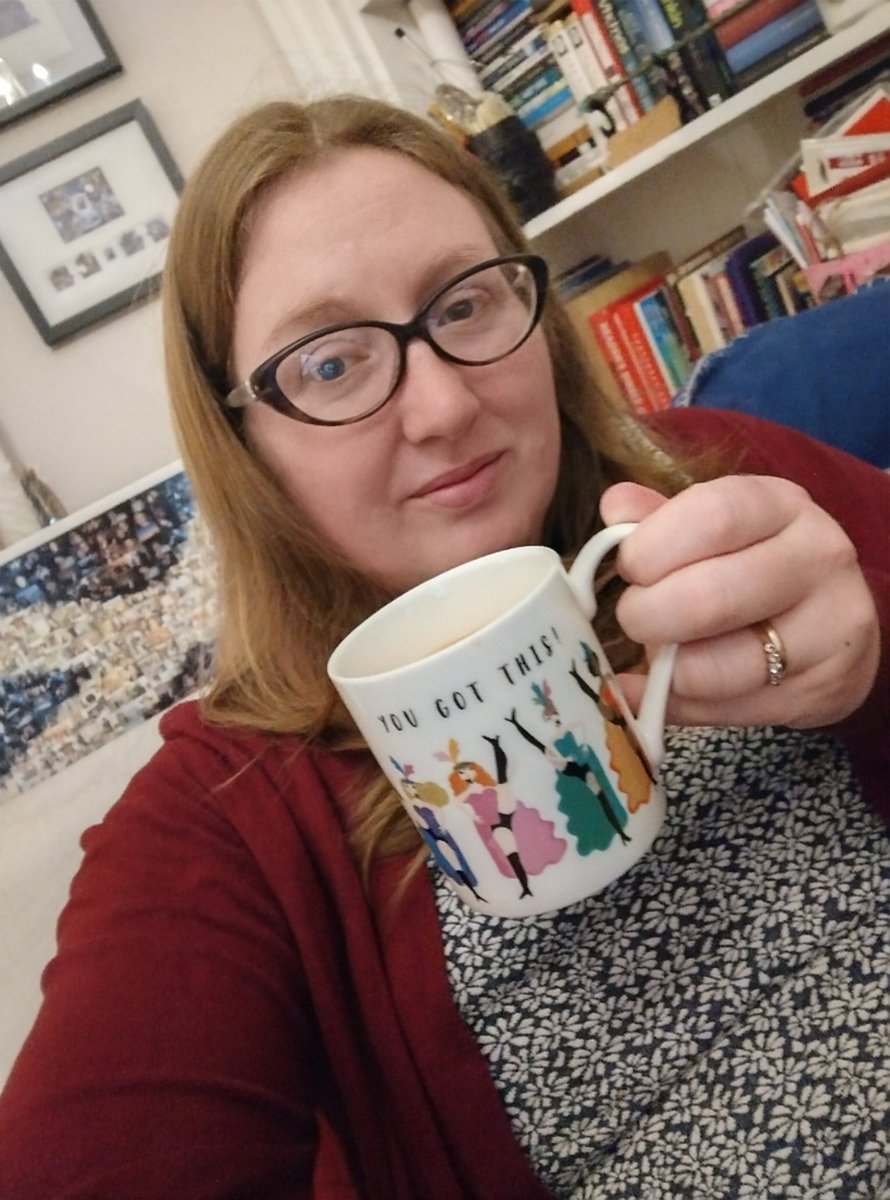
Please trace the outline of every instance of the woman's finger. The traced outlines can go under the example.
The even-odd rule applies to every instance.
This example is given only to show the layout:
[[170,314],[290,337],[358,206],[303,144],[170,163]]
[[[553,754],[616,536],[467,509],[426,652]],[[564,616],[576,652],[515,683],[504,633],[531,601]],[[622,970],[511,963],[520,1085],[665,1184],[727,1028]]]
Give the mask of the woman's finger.
[[718,558],[771,538],[790,524],[806,509],[815,507],[804,489],[784,480],[761,476],[731,476],[690,487],[652,510],[622,543],[618,560],[619,571],[628,582],[649,586],[689,564]]

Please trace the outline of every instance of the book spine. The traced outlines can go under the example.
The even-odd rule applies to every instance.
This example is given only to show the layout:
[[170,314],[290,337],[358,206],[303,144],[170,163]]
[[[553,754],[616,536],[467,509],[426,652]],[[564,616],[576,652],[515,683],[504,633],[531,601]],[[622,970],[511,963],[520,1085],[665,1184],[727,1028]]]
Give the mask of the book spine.
[[464,26],[476,20],[481,19],[482,15],[505,0],[455,0],[455,2],[447,2],[446,6],[450,16],[459,30]]
[[[649,78],[643,71],[643,64],[651,57],[636,21],[631,18],[631,25],[635,32],[634,42],[631,41],[621,17],[623,11],[622,0],[597,0],[597,4],[606,28],[620,58],[625,74],[630,78],[643,113],[651,110],[664,93],[651,87]],[[638,49],[642,49],[642,59],[638,53]]]
[[802,0],[755,0],[740,12],[728,16],[715,26],[715,35],[722,48],[726,50],[775,19],[799,5]]
[[548,52],[546,41],[541,31],[536,29],[513,44],[504,54],[479,70],[479,79],[485,89],[500,89],[509,85],[544,58]]
[[715,305],[724,316],[728,338],[733,338],[746,330],[746,325],[737,298],[726,270],[725,266],[709,280],[709,285],[713,290],[716,298]]
[[691,51],[689,46],[676,46],[677,35],[671,28],[664,10],[658,0],[622,0],[628,10],[632,11],[635,15],[648,47],[661,63],[669,78],[668,88],[673,92],[681,108],[681,117],[685,121],[703,113],[711,106],[707,100],[691,67]]
[[666,289],[663,287],[636,302],[637,316],[661,365],[663,376],[673,396],[687,381],[691,373],[693,364],[684,342],[674,325],[672,315],[664,294]]
[[702,277],[702,268],[678,280],[677,289],[695,334],[702,353],[707,354],[723,347],[727,343],[714,310],[711,297]]
[[649,410],[648,399],[644,384],[623,340],[613,326],[611,309],[608,307],[591,313],[589,319],[596,341],[629,408],[635,412],[644,412]]
[[735,44],[726,53],[727,60],[734,73],[743,72],[771,54],[781,50],[820,26],[824,28],[820,12],[814,0],[806,0],[794,8]]
[[581,105],[591,93],[590,82],[577,56],[574,52],[563,21],[557,19],[548,25],[546,34],[550,51],[556,64],[571,92],[576,104]]
[[774,53],[757,60],[752,66],[743,71],[734,71],[736,85],[739,90],[750,85],[779,68],[821,42],[828,36],[825,26],[821,22],[798,39],[786,44]]
[[676,284],[670,274],[666,279],[662,291],[665,304],[670,314],[671,322],[685,348],[686,355],[692,364],[701,357],[701,349],[682,302],[676,288]]
[[592,0],[572,0],[573,9],[579,16],[582,27],[603,70],[608,85],[615,88],[613,98],[626,124],[630,125],[642,115],[643,110],[632,84],[619,82],[625,78],[625,70],[620,57],[609,35],[601,13]]
[[467,51],[478,69],[489,64],[507,51],[514,41],[537,29],[528,12],[520,14],[499,32],[487,40],[484,45],[473,48],[467,46]]
[[531,9],[528,0],[516,0],[506,8],[499,12],[473,32],[464,35],[464,40],[468,53],[472,54],[488,48],[493,41],[503,37],[514,23],[530,15]]
[[634,307],[636,301],[629,299],[618,303],[612,311],[613,326],[622,338],[642,379],[646,400],[646,411],[656,411],[668,406],[672,397],[671,389],[663,376],[659,363],[647,338]]
[[723,50],[713,30],[707,23],[707,17],[701,0],[659,0],[675,40],[684,42],[682,52],[708,107],[715,107],[735,92],[735,81]]
[[550,59],[541,64],[540,69],[520,80],[516,86],[503,91],[504,98],[518,111],[523,107],[557,87],[565,87],[566,80],[558,65]]
[[496,19],[508,9],[513,0],[488,0],[488,2],[480,6],[470,15],[461,21],[456,22],[459,34],[467,41],[482,36],[492,23]]
[[543,93],[517,111],[517,113],[529,129],[533,129],[539,124],[567,108],[574,108],[571,92],[562,80],[553,86],[553,90]]
[[[609,85],[609,81],[603,68],[595,54],[592,46],[584,31],[580,17],[574,11],[564,20],[566,38],[587,82],[588,96],[597,98],[606,93]],[[612,132],[627,127],[628,123],[622,108],[616,96],[611,96],[607,99],[599,101],[612,125]],[[597,121],[596,128],[600,128]]]

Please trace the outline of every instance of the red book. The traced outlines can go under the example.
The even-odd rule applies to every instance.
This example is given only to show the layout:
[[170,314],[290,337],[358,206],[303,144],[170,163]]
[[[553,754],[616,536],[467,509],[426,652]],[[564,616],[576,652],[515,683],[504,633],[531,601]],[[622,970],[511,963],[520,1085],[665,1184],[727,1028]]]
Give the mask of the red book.
[[648,399],[642,379],[620,334],[612,323],[612,315],[608,307],[591,314],[589,320],[597,342],[627,405],[634,412],[648,412]]
[[670,405],[673,391],[665,379],[648,337],[642,327],[634,302],[657,288],[648,287],[640,295],[628,297],[617,303],[612,312],[612,323],[630,353],[633,364],[641,377],[645,396],[645,407],[637,410],[646,412],[657,411]]
[[714,27],[717,39],[724,50],[728,49],[777,18],[797,7],[804,0],[755,0],[740,12],[729,16]]

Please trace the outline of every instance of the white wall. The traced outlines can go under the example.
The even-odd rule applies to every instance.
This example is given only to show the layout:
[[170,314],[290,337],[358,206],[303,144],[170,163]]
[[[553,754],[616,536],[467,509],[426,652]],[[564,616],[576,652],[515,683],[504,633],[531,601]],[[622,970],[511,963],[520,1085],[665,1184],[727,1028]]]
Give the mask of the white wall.
[[[0,440],[19,467],[33,467],[71,513],[166,464],[178,456],[168,418],[162,367],[159,303],[155,301],[94,327],[56,349],[46,346],[7,282],[0,273]],[[295,93],[299,63],[284,57],[256,0],[93,0],[93,7],[123,65],[123,73],[0,131],[0,162],[4,164],[137,97],[147,106],[182,173],[187,175],[212,139],[238,112],[265,99]],[[316,0],[295,0],[300,7]]]

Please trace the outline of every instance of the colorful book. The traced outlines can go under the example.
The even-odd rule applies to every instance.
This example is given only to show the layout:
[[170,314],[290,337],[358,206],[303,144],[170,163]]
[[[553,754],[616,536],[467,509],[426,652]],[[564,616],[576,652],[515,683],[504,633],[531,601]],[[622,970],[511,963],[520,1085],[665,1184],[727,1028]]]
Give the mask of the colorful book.
[[726,51],[726,57],[730,67],[735,73],[743,72],[773,54],[820,27],[824,30],[821,14],[815,0],[804,0],[800,4],[738,42]]
[[677,393],[687,381],[693,369],[693,361],[680,334],[674,324],[672,314],[665,297],[666,287],[662,285],[634,302],[634,307],[639,321],[657,361],[671,398]]
[[657,411],[668,406],[673,393],[637,312],[635,304],[652,290],[648,285],[641,293],[634,293],[610,306],[606,311],[611,328],[630,356],[630,364],[642,385],[643,399],[636,402],[636,411]]
[[726,260],[726,276],[735,295],[744,325],[749,328],[764,321],[768,317],[751,274],[751,263],[777,245],[777,240],[771,232],[763,232],[749,238],[731,251]]
[[594,335],[610,377],[618,388],[618,401],[637,413],[649,411],[649,401],[643,380],[623,339],[612,323],[610,311],[604,310],[593,313],[590,319]]
[[[743,228],[733,231],[701,251],[695,259],[696,265],[677,278],[674,284],[694,331],[702,353],[706,354],[723,347],[735,336],[730,317],[714,282],[717,275],[724,270],[725,264],[737,233],[741,235],[736,241],[744,240],[745,234]],[[718,245],[724,247],[709,254],[707,252]]]
[[[623,348],[615,342],[615,335],[609,330],[598,337],[595,331],[594,315],[638,289],[650,290],[671,266],[669,256],[663,252],[656,252],[633,264],[618,264],[611,275],[563,302],[565,310],[586,348],[594,376],[603,392],[618,403],[642,403],[644,392],[638,383],[639,396],[631,396],[633,375],[629,367],[621,364]],[[622,383],[622,371],[626,377]]]

